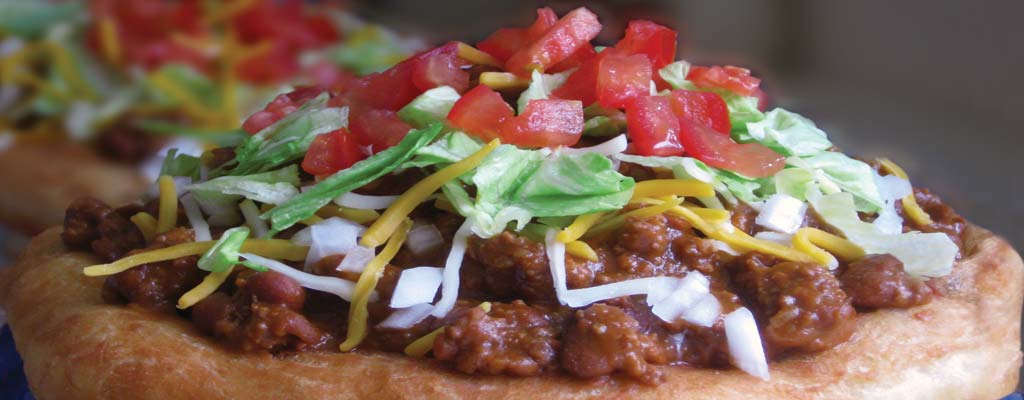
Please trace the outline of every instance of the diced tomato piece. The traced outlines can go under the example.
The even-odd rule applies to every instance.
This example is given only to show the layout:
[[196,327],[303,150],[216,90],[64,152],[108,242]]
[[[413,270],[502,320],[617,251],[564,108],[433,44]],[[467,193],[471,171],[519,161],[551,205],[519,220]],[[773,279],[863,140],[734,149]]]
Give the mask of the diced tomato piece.
[[413,83],[420,92],[424,92],[430,89],[441,86],[449,86],[461,93],[467,91],[469,84],[469,73],[461,68],[465,63],[457,55],[458,43],[452,42],[416,57],[416,64],[412,76]]
[[400,119],[395,111],[383,109],[369,109],[362,107],[351,107],[350,112],[349,128],[359,144],[365,147],[369,147],[369,151],[374,154],[398,144],[412,128]]
[[344,128],[318,135],[311,144],[301,164],[303,170],[313,175],[320,176],[332,174],[343,169],[347,168],[366,157],[360,150],[353,136]]
[[362,77],[348,94],[354,97],[354,102],[373,108],[397,110],[407,104],[421,93],[412,81],[412,76],[416,66],[416,59],[408,59],[384,71]]
[[760,111],[765,111],[771,103],[771,99],[769,98],[768,94],[759,88],[757,88],[751,96],[758,98],[758,106],[757,106]]
[[624,38],[614,47],[632,54],[644,54],[649,58],[654,69],[658,70],[675,61],[677,46],[677,32],[666,27],[647,20],[634,20],[629,22]]
[[299,107],[323,92],[323,89],[315,87],[300,87],[292,92],[281,94],[276,97],[262,110],[255,113],[245,120],[242,126],[245,131],[251,134],[256,134],[261,130],[294,111]]
[[300,68],[296,51],[289,49],[284,42],[271,42],[270,48],[266,51],[255,54],[238,62],[235,67],[235,71],[243,81],[265,84],[284,81],[294,76]]
[[696,86],[704,88],[717,88],[724,89],[743,96],[750,96],[756,93],[761,80],[750,75],[750,71],[744,68],[729,66],[722,67],[718,66],[707,67],[699,66],[691,67],[687,76],[687,80],[693,82]]
[[546,72],[551,73],[556,73],[579,67],[589,60],[597,55],[597,53],[593,46],[589,43],[587,43],[567,59],[553,66]]
[[354,74],[337,66],[329,61],[323,60],[308,67],[304,73],[305,76],[309,76],[312,83],[317,87],[323,88],[334,93],[339,93],[352,89],[358,79]]
[[563,17],[540,37],[518,51],[511,56],[506,63],[506,69],[510,72],[523,76],[528,76],[532,70],[538,69],[544,71],[564,60],[566,60],[591,40],[598,35],[601,29],[601,25],[596,15],[585,8],[581,7],[574,10]]
[[339,34],[330,21],[322,15],[307,15],[303,0],[257,0],[233,17],[232,26],[242,43],[252,44],[268,41],[282,44],[291,51],[296,52],[302,49],[319,47],[335,41],[339,38]]
[[177,43],[173,40],[173,36],[200,37],[208,34],[200,22],[203,6],[202,0],[186,0],[175,2],[168,2],[160,0],[121,1],[115,0],[94,0],[89,3],[92,24],[88,28],[86,41],[89,48],[95,51],[100,51],[98,21],[109,20],[114,23],[124,62],[139,65],[148,70],[157,68],[169,62],[175,62],[190,65],[203,72],[209,69],[211,59],[198,50]]
[[679,140],[680,123],[672,108],[671,99],[665,96],[642,96],[632,100],[626,109],[627,133],[636,154],[647,156],[678,156],[684,154],[684,146]]
[[506,120],[502,132],[502,142],[528,147],[546,147],[571,146],[577,143],[581,137],[584,123],[582,103],[574,100],[539,99],[530,101],[521,115]]
[[671,92],[673,110],[679,118],[688,120],[710,128],[725,135],[729,135],[731,130],[731,124],[728,107],[720,95],[711,92],[691,91],[679,89]]
[[564,83],[553,91],[552,95],[557,98],[566,99],[580,100],[585,106],[589,106],[597,101],[596,92],[597,79],[602,60],[611,54],[607,48],[606,50],[589,59],[585,62],[574,72],[568,77]]
[[597,100],[603,107],[612,108],[625,108],[629,101],[639,96],[649,95],[652,75],[651,62],[643,55],[627,55],[617,52],[608,55],[601,61],[597,75],[596,92]]
[[785,166],[785,157],[769,148],[758,143],[737,144],[729,136],[723,135],[706,126],[690,121],[683,121],[680,125],[681,129],[680,140],[686,148],[687,154],[704,162],[710,166],[733,171],[746,176],[756,178],[772,176]]
[[559,19],[552,9],[545,7],[537,10],[537,18],[533,24],[527,28],[503,28],[496,31],[485,40],[477,43],[477,48],[493,56],[500,61],[504,62],[516,52],[541,36],[549,28],[555,24]]
[[514,111],[509,104],[505,102],[501,95],[484,85],[479,85],[462,96],[454,105],[447,118],[452,125],[463,130],[467,133],[489,140],[500,137],[504,122],[514,117]]

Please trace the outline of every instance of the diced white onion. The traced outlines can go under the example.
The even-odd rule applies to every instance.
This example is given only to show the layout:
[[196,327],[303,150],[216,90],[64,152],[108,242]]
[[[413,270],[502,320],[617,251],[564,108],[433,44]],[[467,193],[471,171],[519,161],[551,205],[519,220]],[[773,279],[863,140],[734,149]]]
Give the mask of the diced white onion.
[[[297,282],[302,286],[310,289],[334,294],[347,301],[351,301],[355,287],[355,283],[335,277],[321,276],[311,274],[300,271],[278,261],[247,253],[243,253],[239,255],[254,264],[277,272],[287,276]],[[370,301],[378,301],[378,296],[376,292],[372,292],[370,296]]]
[[356,245],[357,246],[350,248],[345,254],[345,256],[336,268],[339,271],[350,271],[360,273],[364,270],[367,264],[375,257],[375,253],[374,249]]
[[565,244],[556,239],[559,230],[551,228],[546,231],[545,242],[546,251],[556,296],[562,304],[566,304],[572,307],[580,307],[583,305],[576,305],[568,304],[568,299],[566,299],[566,294],[568,290],[567,285],[565,258]]
[[755,221],[759,225],[774,231],[790,234],[794,233],[799,229],[803,222],[804,216],[807,209],[807,204],[800,200],[788,195],[779,193],[774,195],[769,198],[761,209]]
[[269,231],[267,224],[259,217],[260,213],[255,204],[251,201],[243,201],[240,205],[240,209],[248,226],[251,230],[253,237],[260,238],[264,237]]
[[620,134],[614,138],[600,144],[594,146],[578,148],[571,148],[563,147],[558,150],[565,154],[573,154],[596,153],[608,156],[615,154],[626,152],[628,146],[628,142],[625,134]]
[[193,199],[191,194],[186,194],[181,198],[181,202],[188,220],[193,229],[196,242],[208,241],[212,240],[212,235],[207,221],[205,220],[199,207],[195,200]]
[[717,298],[712,293],[706,293],[701,295],[698,300],[681,314],[683,319],[700,326],[711,327],[718,318],[721,313],[721,305]]
[[445,263],[442,281],[442,295],[431,314],[438,317],[442,317],[448,314],[454,306],[456,300],[457,300],[460,281],[459,273],[466,250],[468,238],[472,231],[473,221],[467,218],[454,235],[451,249]]
[[183,137],[176,137],[162,147],[155,153],[140,165],[140,169],[143,175],[150,181],[156,181],[159,177],[162,166],[170,149],[178,149],[177,154],[182,154],[200,157],[204,151],[204,144],[196,140]]
[[876,173],[875,180],[880,196],[884,203],[877,217],[872,223],[880,233],[894,235],[902,233],[903,219],[897,211],[895,206],[896,200],[900,199],[912,193],[912,188],[908,180],[900,178],[894,175],[881,176]]
[[441,233],[435,225],[429,224],[425,225],[420,225],[416,226],[409,231],[405,244],[406,247],[414,253],[418,255],[424,254],[441,246],[444,244],[444,239]]
[[765,231],[755,233],[754,237],[758,239],[772,242],[781,244],[787,246],[792,246],[792,237],[793,235],[775,232]]
[[619,297],[635,295],[649,295],[652,291],[656,292],[661,288],[676,284],[680,279],[671,277],[649,277],[628,280],[592,287],[578,289],[566,290],[559,300],[570,307],[579,308],[600,301]]
[[311,227],[307,227],[294,233],[290,240],[294,244],[304,246],[310,246],[312,243]]
[[652,308],[652,313],[665,321],[673,321],[679,318],[683,312],[695,304],[701,299],[702,295],[709,292],[709,282],[707,278],[696,271],[688,273],[684,278],[678,280],[677,285],[669,295],[659,299],[649,299],[655,301]]
[[418,304],[413,306],[396,310],[378,325],[379,328],[394,329],[407,329],[417,324],[429,316],[434,308],[432,304]]
[[767,363],[756,323],[752,314],[748,309],[742,307],[727,315],[724,319],[724,326],[730,354],[734,365],[741,370],[766,381],[770,378]]
[[392,195],[390,196],[380,196],[364,195],[352,192],[348,192],[337,197],[334,201],[338,205],[354,209],[367,210],[378,210],[388,208],[399,196]]
[[708,239],[716,250],[732,255],[737,255],[741,254],[740,252],[727,243],[719,240]]
[[396,285],[391,298],[389,306],[392,308],[404,308],[432,302],[443,279],[443,269],[434,267],[417,267],[403,270]]
[[307,272],[311,265],[328,256],[347,253],[351,249],[357,246],[358,237],[366,229],[362,225],[337,217],[333,217],[317,223],[309,227],[311,242],[305,265]]

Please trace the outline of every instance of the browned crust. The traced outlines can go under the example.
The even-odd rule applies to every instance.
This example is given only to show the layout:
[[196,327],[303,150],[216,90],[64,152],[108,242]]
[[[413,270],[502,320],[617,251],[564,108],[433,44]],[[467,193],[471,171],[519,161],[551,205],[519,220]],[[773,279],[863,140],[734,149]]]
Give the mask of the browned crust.
[[54,142],[24,143],[20,142],[0,152],[0,188],[4,188],[0,200],[0,221],[27,234],[37,234],[47,227],[62,224],[65,209],[70,202],[81,196],[92,196],[111,204],[126,204],[141,197],[146,188],[145,179],[132,167],[103,160],[82,145]]
[[969,253],[950,278],[951,295],[911,310],[886,310],[860,315],[856,334],[850,341],[826,353],[772,363],[770,382],[763,382],[737,371],[667,367],[668,382],[654,388],[623,381],[598,384],[553,377],[521,378],[470,376],[454,373],[425,362],[387,354],[302,354],[285,358],[226,352],[222,346],[197,334],[187,321],[134,308],[105,305],[98,295],[103,279],[82,277],[80,268],[96,261],[87,255],[66,252],[55,228],[37,237],[16,267],[0,280],[0,301],[5,305],[32,390],[39,399],[57,399],[314,398],[607,398],[852,399],[859,398],[994,399],[1013,391],[1021,364],[1020,325],[1024,265],[1015,251],[1002,239],[985,230],[971,226],[966,243]]

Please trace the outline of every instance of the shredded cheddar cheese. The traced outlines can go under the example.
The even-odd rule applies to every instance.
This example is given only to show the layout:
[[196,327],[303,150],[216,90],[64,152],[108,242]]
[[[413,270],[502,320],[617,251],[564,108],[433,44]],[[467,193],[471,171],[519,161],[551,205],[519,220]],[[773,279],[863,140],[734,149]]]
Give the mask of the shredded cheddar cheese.
[[715,196],[714,188],[709,184],[699,181],[691,179],[655,179],[638,182],[633,190],[632,200],[648,197],[657,197],[671,195],[690,197],[700,197]]
[[712,223],[704,219],[691,209],[679,205],[669,210],[670,213],[683,217],[695,228],[711,238],[724,242],[740,251],[757,251],[791,261],[806,262],[816,262],[813,258],[800,251],[784,245],[755,238],[736,228],[727,222]]
[[599,257],[592,247],[585,242],[577,240],[567,243],[566,244],[566,252],[571,255],[591,261],[598,261]]
[[577,216],[571,224],[558,233],[556,240],[563,243],[569,243],[577,240],[581,237],[591,228],[599,222],[607,213],[605,212],[597,212],[593,213]]
[[116,65],[121,62],[122,50],[117,26],[114,20],[110,17],[102,17],[99,21],[98,25],[99,33],[99,42],[102,53],[109,63]]
[[94,100],[98,97],[92,87],[81,74],[79,69],[75,64],[73,58],[66,48],[56,43],[47,43],[46,47],[49,51],[53,64],[60,75],[75,92],[90,100]]
[[837,268],[839,264],[836,256],[848,261],[857,259],[864,256],[864,250],[860,247],[847,240],[818,229],[809,227],[805,227],[798,230],[794,235],[792,241],[795,248],[805,253],[816,260],[820,264],[832,269]]
[[368,228],[361,240],[360,244],[365,247],[376,247],[382,245],[409,214],[419,205],[446,183],[462,175],[479,165],[489,153],[500,145],[500,141],[495,139],[473,154],[457,162],[447,166],[419,181],[392,203],[375,223]]
[[131,217],[130,219],[142,233],[146,243],[151,243],[155,237],[158,223],[157,219],[148,213],[144,212],[139,212]]
[[164,175],[158,179],[159,195],[159,212],[156,233],[166,233],[175,227],[177,220],[178,201],[175,183],[172,177]]
[[480,84],[485,85],[493,89],[499,90],[508,89],[520,89],[525,88],[532,82],[528,79],[520,77],[511,73],[503,72],[484,72],[480,74],[479,79]]
[[643,219],[662,214],[680,205],[683,200],[682,198],[675,197],[669,200],[665,201],[660,204],[654,205],[632,210],[615,216],[598,224],[584,234],[583,238],[591,238],[600,236],[609,232],[623,225],[627,218],[634,217]]
[[465,43],[459,42],[458,45],[457,55],[463,59],[471,62],[474,64],[492,66],[501,68],[503,66],[501,62],[489,54]]
[[162,72],[152,73],[149,79],[150,83],[155,87],[181,105],[188,114],[209,125],[215,123],[222,117],[217,112],[209,110],[194,94],[177,84]]
[[345,341],[339,346],[341,351],[350,351],[362,342],[367,334],[367,321],[368,315],[367,306],[370,296],[384,272],[384,268],[398,252],[412,226],[412,220],[404,219],[379,254],[369,261],[356,283],[353,299],[350,305],[347,335]]
[[181,296],[177,304],[177,309],[185,309],[190,308],[216,291],[227,279],[233,271],[233,267],[217,272],[211,272],[205,276],[201,283]]
[[[444,332],[445,328],[442,326],[419,338],[408,345],[404,348],[404,352],[407,356],[414,357],[423,357],[432,350],[434,342],[437,336]],[[478,307],[484,310],[485,313],[489,313],[491,309],[491,303],[487,302],[482,302]]]
[[[925,226],[933,223],[933,221],[928,213],[921,208],[916,199],[913,192],[901,199],[902,206],[907,216],[918,226]],[[877,160],[885,170],[894,175],[902,179],[909,180],[908,176],[902,168],[887,158],[881,158]]]
[[[214,245],[215,241],[185,243],[164,248],[136,253],[110,263],[95,265],[84,268],[83,273],[87,276],[103,276],[116,274],[140,265],[176,259],[182,257],[202,254]],[[296,245],[287,240],[277,239],[248,239],[243,244],[240,251],[255,254],[266,257],[290,261],[304,261],[309,247]]]
[[380,217],[380,213],[374,210],[366,210],[354,209],[341,206],[326,206],[317,212],[317,215],[322,218],[339,217],[360,224],[366,224],[375,221]]

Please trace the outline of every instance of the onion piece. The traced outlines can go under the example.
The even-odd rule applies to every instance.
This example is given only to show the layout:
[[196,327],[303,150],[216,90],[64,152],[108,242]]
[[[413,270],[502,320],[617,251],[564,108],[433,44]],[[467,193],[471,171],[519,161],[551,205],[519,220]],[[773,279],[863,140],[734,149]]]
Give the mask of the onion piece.
[[432,302],[443,279],[443,269],[434,267],[427,267],[423,266],[403,270],[394,289],[389,306],[392,308],[404,308]]
[[375,210],[386,209],[395,201],[400,197],[396,195],[388,196],[380,196],[364,195],[352,192],[346,192],[333,200],[336,204],[344,207],[363,210]]
[[194,232],[195,241],[200,242],[213,240],[209,225],[203,216],[198,204],[193,198],[191,194],[187,194],[180,199],[187,218]]
[[460,281],[459,273],[466,250],[468,238],[472,231],[473,221],[467,218],[454,235],[451,249],[445,263],[442,279],[442,295],[431,314],[438,317],[442,317],[448,314],[452,309],[457,299]]
[[775,232],[765,231],[755,233],[754,238],[767,241],[778,243],[787,246],[792,246],[792,239],[793,235]]
[[438,228],[435,225],[430,224],[426,225],[419,225],[412,228],[408,234],[405,245],[409,250],[418,255],[424,254],[444,244],[444,238]]
[[425,319],[429,316],[434,308],[432,304],[422,303],[409,307],[396,310],[376,326],[380,328],[393,329],[407,329],[417,324]]
[[721,305],[717,298],[712,293],[703,293],[699,299],[681,314],[682,318],[687,321],[705,327],[711,327],[721,314]]
[[764,380],[770,380],[768,367],[757,326],[752,314],[746,307],[742,307],[729,314],[724,318],[724,326],[729,350],[733,364],[739,369]]
[[[561,304],[573,307],[580,307],[589,303],[578,305],[573,305],[569,304],[566,295],[568,291],[567,284],[565,260],[565,244],[557,240],[559,230],[554,228],[550,228],[546,231],[545,240],[545,246],[551,274],[556,295]],[[583,297],[575,300],[585,300],[587,297]]]
[[653,304],[652,313],[665,321],[673,321],[677,319],[688,309],[701,299],[703,295],[709,292],[709,280],[703,275],[696,271],[687,273],[684,278],[677,280],[677,284],[670,294],[658,300]]
[[364,270],[366,266],[376,255],[374,249],[365,247],[360,245],[350,248],[345,254],[345,256],[335,269],[339,271],[350,271],[360,273]]
[[[278,261],[247,253],[241,253],[239,256],[254,264],[285,275],[299,283],[302,286],[310,289],[334,294],[347,301],[351,301],[355,287],[355,283],[335,277],[321,276],[311,274],[298,270]],[[372,292],[370,296],[370,301],[375,301],[380,299],[376,292]]]
[[626,151],[628,147],[628,142],[625,134],[620,134],[614,138],[600,144],[594,146],[578,148],[560,147],[558,151],[565,154],[575,154],[596,153],[608,156],[615,154],[622,153]]
[[305,263],[305,268],[308,272],[311,265],[328,256],[341,254],[345,254],[351,249],[357,246],[358,238],[366,228],[359,224],[337,217],[333,217],[309,226],[310,231],[311,245]]
[[773,231],[789,234],[793,234],[801,227],[807,208],[807,204],[800,200],[788,195],[779,193],[771,196],[764,204],[755,220],[757,224]]
[[659,287],[676,284],[680,279],[671,277],[648,277],[628,280],[597,286],[579,289],[568,290],[558,299],[570,307],[577,308],[582,307],[600,301],[619,297],[635,295],[648,295],[653,291],[657,291]]
[[[270,231],[265,221],[260,218],[260,212],[255,203],[247,199],[240,203],[239,207],[248,227],[252,230],[253,237],[262,238]],[[307,247],[310,243],[306,243]]]

